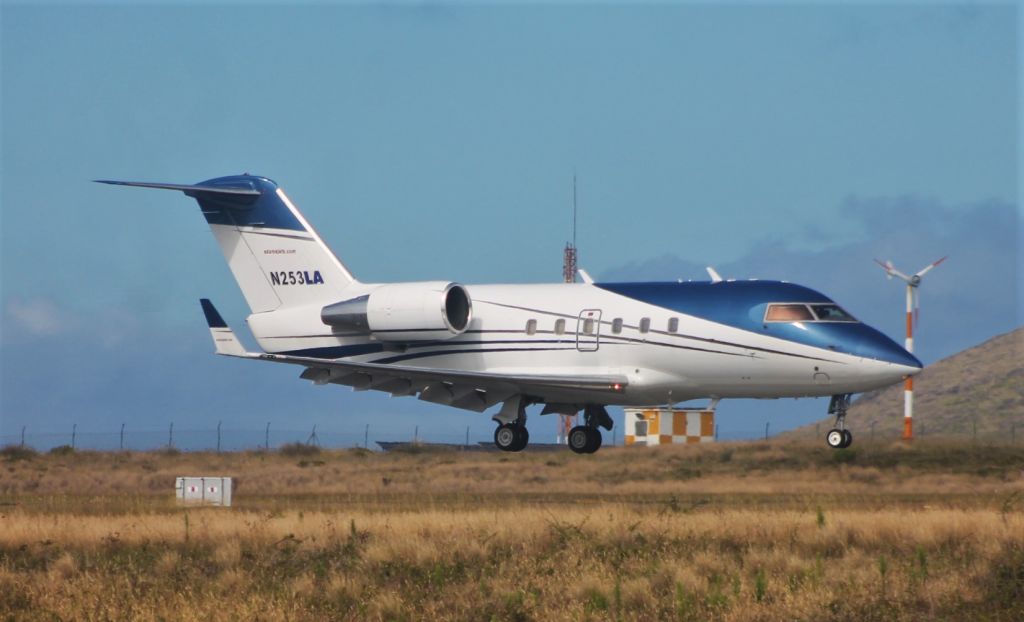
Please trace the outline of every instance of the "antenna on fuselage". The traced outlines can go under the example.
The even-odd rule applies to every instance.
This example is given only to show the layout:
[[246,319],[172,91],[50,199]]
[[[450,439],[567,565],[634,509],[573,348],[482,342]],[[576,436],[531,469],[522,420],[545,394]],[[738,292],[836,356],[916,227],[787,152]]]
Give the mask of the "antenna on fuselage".
[[577,215],[576,182],[576,175],[574,170],[572,188],[572,241],[566,243],[563,256],[563,279],[565,283],[575,283],[578,264],[578,253],[576,245],[577,233]]

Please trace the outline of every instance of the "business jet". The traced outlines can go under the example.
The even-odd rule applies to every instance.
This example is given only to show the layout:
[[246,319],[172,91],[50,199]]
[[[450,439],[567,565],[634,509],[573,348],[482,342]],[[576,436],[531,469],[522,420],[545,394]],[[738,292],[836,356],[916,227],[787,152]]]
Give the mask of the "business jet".
[[361,390],[375,390],[479,412],[496,407],[494,443],[504,451],[521,451],[528,445],[527,407],[542,404],[541,414],[583,414],[583,423],[568,433],[568,446],[578,454],[594,453],[602,444],[601,428],[611,431],[613,423],[606,409],[608,405],[663,406],[696,399],[761,398],[831,396],[829,411],[836,423],[825,438],[831,448],[847,448],[853,441],[845,421],[851,395],[894,384],[921,371],[921,362],[881,332],[855,319],[831,299],[812,289],[788,282],[723,280],[711,269],[712,281],[597,283],[585,275],[582,283],[464,285],[450,280],[373,284],[358,281],[330,250],[275,181],[247,174],[217,178],[192,185],[103,180],[99,183],[181,191],[197,201],[252,312],[246,323],[263,352],[248,352],[209,300],[200,300],[217,354],[302,367],[301,377],[317,385],[338,384]]

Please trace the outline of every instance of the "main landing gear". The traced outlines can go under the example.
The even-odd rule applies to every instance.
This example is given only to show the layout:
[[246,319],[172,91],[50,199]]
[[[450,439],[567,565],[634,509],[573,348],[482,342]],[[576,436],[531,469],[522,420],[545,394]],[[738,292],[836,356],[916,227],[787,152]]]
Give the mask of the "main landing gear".
[[[529,442],[529,433],[525,425],[527,416],[525,410],[528,401],[521,396],[517,396],[505,402],[500,411],[492,418],[499,424],[494,433],[494,441],[496,446],[503,451],[518,452],[526,448]],[[602,405],[586,405],[583,412],[584,425],[574,427],[568,434],[568,445],[573,452],[580,454],[588,454],[596,452],[602,444],[602,437],[599,427],[612,430],[613,420]]]
[[849,430],[846,429],[845,422],[846,412],[849,406],[851,394],[845,394],[841,395],[833,395],[830,402],[828,413],[836,416],[836,427],[830,430],[826,436],[826,441],[829,446],[836,449],[847,448],[852,444],[853,438]]
[[496,446],[503,451],[518,452],[526,448],[529,441],[529,433],[525,425],[527,417],[525,409],[529,402],[521,396],[515,396],[504,403],[502,409],[492,418],[499,424],[494,434],[494,441]]
[[584,425],[573,427],[568,434],[568,445],[573,452],[580,454],[588,454],[596,452],[602,444],[602,436],[598,427],[603,427],[607,430],[611,430],[614,423],[603,406],[589,405],[584,408]]

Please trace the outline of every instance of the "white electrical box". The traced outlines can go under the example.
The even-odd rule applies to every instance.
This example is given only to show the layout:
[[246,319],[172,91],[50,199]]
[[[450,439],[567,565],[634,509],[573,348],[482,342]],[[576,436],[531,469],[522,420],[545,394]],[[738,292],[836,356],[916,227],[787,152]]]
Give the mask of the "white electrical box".
[[177,502],[181,504],[193,504],[231,507],[232,491],[232,477],[211,477],[176,477],[176,494]]

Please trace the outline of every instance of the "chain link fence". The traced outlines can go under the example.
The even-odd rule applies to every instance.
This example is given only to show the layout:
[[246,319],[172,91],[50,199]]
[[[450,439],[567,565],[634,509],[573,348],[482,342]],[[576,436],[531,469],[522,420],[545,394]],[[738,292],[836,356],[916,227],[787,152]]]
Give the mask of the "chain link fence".
[[[376,442],[418,442],[436,444],[475,446],[493,441],[493,427],[488,423],[468,426],[461,432],[415,427],[402,433],[391,426],[381,426],[378,430],[371,425],[345,430],[311,428],[303,430],[292,427],[278,427],[272,422],[260,428],[215,427],[178,429],[172,423],[165,429],[133,429],[125,425],[117,430],[95,430],[74,425],[67,431],[34,431],[26,425],[17,433],[0,434],[0,446],[26,446],[41,451],[67,446],[73,449],[107,451],[118,450],[147,451],[171,448],[183,451],[234,451],[275,449],[287,444],[300,443],[317,445],[326,448],[357,448],[381,449]],[[779,437],[789,440],[806,440],[823,437],[831,426],[822,424],[796,431],[775,430],[770,422],[740,426],[715,426],[716,441],[756,441]],[[995,444],[1024,444],[1024,424],[1011,423],[1002,430],[980,432],[976,429],[953,435],[931,433],[924,422],[915,426],[915,439]],[[854,428],[855,444],[899,441],[899,434],[868,424]],[[611,432],[603,431],[605,445],[622,445],[621,428],[617,425]],[[545,438],[543,432],[535,432],[530,443],[539,444],[555,443],[555,437]]]

